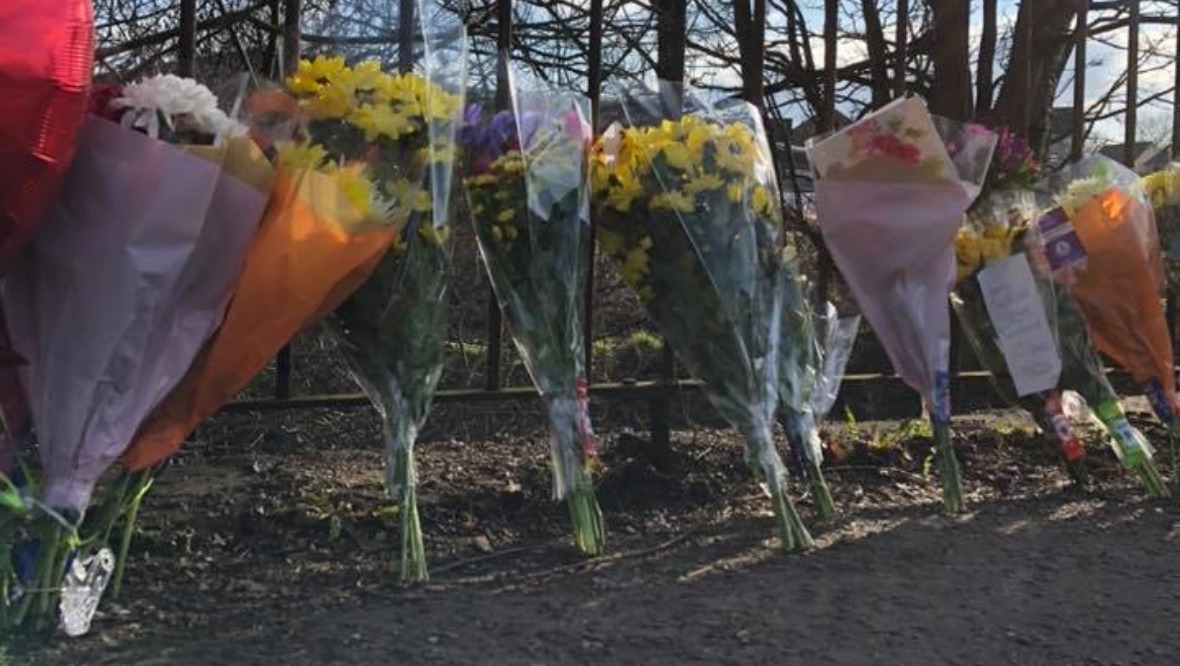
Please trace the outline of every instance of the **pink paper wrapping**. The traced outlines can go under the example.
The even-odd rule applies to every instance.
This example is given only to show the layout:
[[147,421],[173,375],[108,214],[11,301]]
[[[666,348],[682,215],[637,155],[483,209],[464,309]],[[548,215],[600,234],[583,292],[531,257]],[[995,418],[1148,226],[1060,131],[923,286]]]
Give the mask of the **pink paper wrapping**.
[[955,279],[954,237],[972,196],[959,184],[931,185],[820,180],[816,183],[817,207],[822,232],[829,251],[873,330],[885,349],[898,375],[929,402],[935,396],[936,374],[946,372],[949,364],[950,332],[949,294]]
[[44,473],[44,502],[60,509],[83,511],[100,476],[123,451],[148,413],[177,383],[202,345],[220,323],[246,249],[265,204],[266,193],[226,178],[220,164],[101,119],[91,118],[82,130],[74,165],[40,234],[14,268],[0,291],[14,348],[29,361],[20,371],[37,430]]

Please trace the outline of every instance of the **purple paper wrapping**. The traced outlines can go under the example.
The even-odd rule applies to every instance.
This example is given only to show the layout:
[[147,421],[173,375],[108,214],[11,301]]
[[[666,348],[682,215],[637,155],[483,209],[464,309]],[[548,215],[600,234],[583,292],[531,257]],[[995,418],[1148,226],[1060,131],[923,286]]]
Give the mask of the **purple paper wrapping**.
[[44,502],[59,509],[83,511],[100,476],[122,452],[149,411],[174,386],[222,317],[247,244],[265,204],[265,191],[246,186],[223,174],[220,161],[204,158],[101,119],[91,118],[82,130],[75,162],[40,234],[3,285],[2,296],[14,348],[29,361],[20,371],[37,430],[43,468]]

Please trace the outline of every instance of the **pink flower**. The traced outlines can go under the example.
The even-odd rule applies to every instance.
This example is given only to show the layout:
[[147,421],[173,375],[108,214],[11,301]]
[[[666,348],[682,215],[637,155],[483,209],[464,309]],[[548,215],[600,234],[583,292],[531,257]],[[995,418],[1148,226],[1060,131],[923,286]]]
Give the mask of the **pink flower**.
[[592,140],[592,132],[590,126],[583,118],[581,113],[576,110],[572,110],[562,115],[562,120],[564,129],[568,136],[577,139],[585,145],[589,145]]
[[906,142],[891,134],[880,134],[873,137],[870,143],[870,149],[875,152],[893,157],[909,163],[916,164],[920,161],[921,155],[920,151],[915,145]]

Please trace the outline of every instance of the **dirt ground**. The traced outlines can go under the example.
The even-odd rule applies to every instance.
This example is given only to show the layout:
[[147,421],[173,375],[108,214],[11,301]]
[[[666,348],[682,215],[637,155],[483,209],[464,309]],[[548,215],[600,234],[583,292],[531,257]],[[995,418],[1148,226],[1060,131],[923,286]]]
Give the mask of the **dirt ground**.
[[[1054,665],[1176,664],[1180,643],[1180,576],[1175,568],[1180,504],[1147,500],[1107,450],[1090,447],[1091,489],[1071,488],[1051,449],[1008,412],[959,420],[955,431],[974,513],[953,521],[939,516],[937,480],[922,473],[931,441],[912,425],[862,424],[830,433],[836,448],[828,473],[842,517],[833,525],[814,527],[818,547],[802,556],[781,554],[761,489],[751,481],[732,433],[702,424],[676,432],[676,468],[660,473],[642,461],[639,439],[606,431],[600,497],[612,539],[607,556],[583,561],[569,545],[565,508],[550,501],[545,433],[519,424],[543,422],[526,406],[488,407],[482,430],[427,429],[420,449],[421,507],[433,582],[410,590],[396,584],[396,517],[382,496],[377,424],[369,410],[221,416],[159,479],[144,510],[122,598],[105,602],[89,636],[11,658],[14,663],[147,665],[248,664],[989,664]],[[457,407],[442,407],[431,423],[455,424]],[[809,518],[812,505],[800,488],[800,503]]]

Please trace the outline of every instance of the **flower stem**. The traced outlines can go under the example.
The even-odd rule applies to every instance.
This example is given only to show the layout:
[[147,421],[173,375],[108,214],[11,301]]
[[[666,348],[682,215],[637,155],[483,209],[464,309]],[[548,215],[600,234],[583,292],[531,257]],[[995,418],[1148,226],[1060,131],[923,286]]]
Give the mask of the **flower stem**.
[[794,552],[814,548],[814,541],[802,520],[794,504],[786,492],[784,484],[772,482],[768,484],[771,490],[773,510],[780,529],[781,541],[783,549],[789,552]]
[[1145,457],[1137,461],[1132,465],[1132,469],[1138,474],[1143,485],[1149,496],[1156,498],[1166,498],[1172,496],[1166,483],[1158,471],[1154,463],[1150,458]]
[[810,462],[808,472],[811,489],[816,504],[818,519],[825,522],[833,520],[836,515],[836,507],[829,487],[823,474],[821,466],[815,462]]
[[568,503],[572,520],[575,545],[582,554],[588,556],[599,556],[605,547],[605,528],[602,514],[596,498],[588,472],[583,470],[579,482],[568,493]]
[[402,583],[411,584],[426,582],[429,577],[417,499],[415,462],[412,443],[399,450],[395,486],[398,490],[401,537],[401,556],[400,579]]
[[1180,491],[1180,460],[1180,450],[1178,450],[1177,423],[1170,423],[1167,428],[1172,475],[1173,477],[1172,482],[1177,491]]
[[132,486],[132,494],[124,520],[112,584],[112,595],[115,600],[120,597],[123,579],[132,539],[140,508],[146,495],[153,483],[153,478],[149,469],[138,473],[138,477]]
[[957,514],[965,511],[964,492],[961,478],[960,467],[951,441],[949,425],[935,422],[933,428],[936,448],[936,452],[939,458],[944,510],[949,514]]

